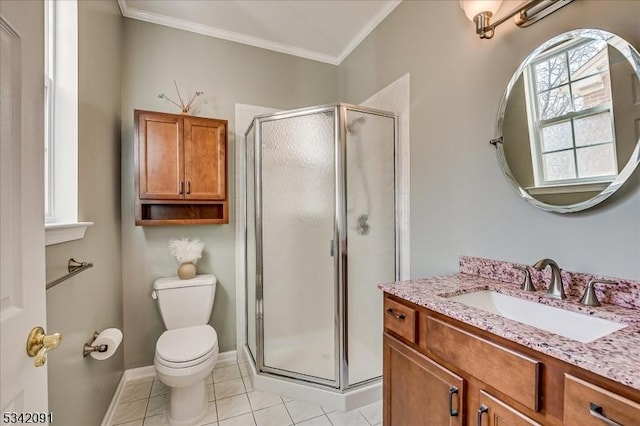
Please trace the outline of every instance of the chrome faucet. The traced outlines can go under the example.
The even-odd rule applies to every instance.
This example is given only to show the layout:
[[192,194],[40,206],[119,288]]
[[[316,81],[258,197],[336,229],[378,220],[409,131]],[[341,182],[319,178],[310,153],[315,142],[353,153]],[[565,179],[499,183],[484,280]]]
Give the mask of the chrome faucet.
[[545,258],[535,263],[533,267],[538,270],[542,270],[548,266],[551,268],[551,277],[547,291],[547,296],[553,298],[562,299],[566,299],[566,295],[565,293],[561,275],[561,270],[555,261]]

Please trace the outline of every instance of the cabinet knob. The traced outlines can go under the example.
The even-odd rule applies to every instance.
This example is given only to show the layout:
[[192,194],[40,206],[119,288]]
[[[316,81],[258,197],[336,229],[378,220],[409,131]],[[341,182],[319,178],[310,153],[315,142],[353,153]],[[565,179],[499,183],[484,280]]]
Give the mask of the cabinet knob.
[[190,181],[187,181],[186,184],[186,194],[191,194],[191,186]]
[[179,194],[183,194],[184,192],[184,183],[185,182],[181,181],[179,183]]

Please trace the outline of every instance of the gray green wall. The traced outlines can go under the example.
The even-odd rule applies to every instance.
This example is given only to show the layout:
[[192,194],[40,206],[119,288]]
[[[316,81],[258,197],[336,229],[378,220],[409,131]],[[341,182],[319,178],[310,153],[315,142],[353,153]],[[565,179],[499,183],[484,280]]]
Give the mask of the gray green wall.
[[84,239],[46,247],[47,282],[64,274],[69,257],[92,262],[96,266],[47,291],[47,332],[61,332],[64,337],[59,348],[48,356],[48,380],[49,410],[54,412],[55,425],[99,425],[111,401],[124,369],[124,351],[122,347],[109,360],[101,361],[82,357],[82,345],[91,339],[93,332],[112,327],[123,328],[122,311],[122,299],[120,223],[120,134],[122,18],[116,1],[79,1],[78,5],[79,57],[78,93],[79,99],[79,139],[78,143],[79,179],[79,219],[96,223],[88,229]]
[[640,47],[640,1],[576,1],[530,27],[521,29],[508,22],[497,28],[495,39],[481,41],[456,1],[403,1],[338,68],[341,100],[358,103],[409,71],[411,82],[411,261],[413,277],[456,272],[459,255],[469,255],[527,263],[546,257],[554,258],[565,269],[640,280],[640,170],[636,170],[630,182],[604,204],[582,213],[561,215],[538,210],[516,196],[502,175],[489,140],[493,137],[497,110],[505,87],[520,62],[538,45],[559,33],[578,28],[600,28],[617,34]]
[[[122,225],[123,299],[125,338],[125,367],[130,368],[152,365],[156,340],[165,329],[155,302],[150,296],[153,281],[160,277],[175,275],[177,266],[167,249],[169,239],[182,237],[199,238],[205,243],[204,257],[197,263],[198,273],[213,273],[219,279],[211,323],[217,331],[221,351],[235,350],[236,343],[235,322],[235,213],[234,163],[235,129],[234,112],[236,103],[259,105],[285,109],[333,102],[337,100],[338,67],[257,48],[134,20],[124,19],[124,36],[122,120]],[[176,107],[156,97],[162,91],[175,101],[174,79],[185,98],[197,90],[203,91],[208,103],[199,105],[194,115],[229,119],[228,177],[230,220],[228,225],[139,227],[134,226],[133,109],[139,109],[177,113]]]
[[[502,93],[513,71],[530,50],[558,33],[577,28],[593,27],[610,30],[640,47],[640,30],[637,25],[640,1],[577,1],[531,27],[517,30],[510,22],[499,27],[493,40],[478,40],[456,1],[405,1],[338,67],[120,17],[116,1],[79,1],[79,86],[80,104],[79,121],[80,219],[96,222],[83,240],[47,247],[47,279],[60,275],[69,256],[94,262],[96,267],[47,292],[48,330],[63,332],[64,344],[49,357],[49,403],[60,424],[98,424],[110,401],[124,368],[152,365],[154,345],[164,326],[150,293],[153,279],[174,274],[176,265],[166,249],[169,238],[196,237],[205,241],[205,255],[198,265],[200,273],[213,273],[220,279],[211,323],[219,333],[221,351],[235,349],[234,164],[234,105],[240,103],[290,108],[342,101],[358,103],[409,71],[411,78],[411,209],[412,277],[454,272],[461,254],[529,263],[546,256],[555,258],[565,269],[640,279],[640,172],[636,171],[629,184],[605,204],[584,213],[563,216],[539,211],[518,198],[501,175],[489,139],[493,137],[495,117]],[[185,96],[202,89],[209,103],[200,105],[197,115],[229,119],[229,169],[230,221],[229,225],[142,228],[134,226],[133,159],[133,108],[175,112],[171,105],[155,97],[162,91],[174,99],[173,79]],[[115,356],[104,362],[81,358],[80,349],[93,331],[115,326],[125,330],[125,343]]]

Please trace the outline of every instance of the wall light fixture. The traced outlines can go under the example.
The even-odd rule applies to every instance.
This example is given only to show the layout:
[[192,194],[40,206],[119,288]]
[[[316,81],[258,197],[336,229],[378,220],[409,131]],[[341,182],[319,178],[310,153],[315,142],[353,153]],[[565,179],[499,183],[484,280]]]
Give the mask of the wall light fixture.
[[475,23],[477,33],[481,39],[489,39],[493,37],[495,32],[495,28],[513,16],[515,24],[520,27],[525,27],[534,23],[573,1],[574,0],[530,0],[526,1],[514,9],[505,16],[491,23],[491,19],[499,8],[502,2],[501,0],[459,0],[460,6],[471,21]]

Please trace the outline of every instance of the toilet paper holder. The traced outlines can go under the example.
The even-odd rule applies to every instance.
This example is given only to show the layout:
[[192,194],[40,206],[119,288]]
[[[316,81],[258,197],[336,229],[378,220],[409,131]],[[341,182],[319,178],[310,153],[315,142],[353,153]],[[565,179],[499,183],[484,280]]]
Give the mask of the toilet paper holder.
[[[104,344],[103,345],[93,346],[93,345],[89,343],[85,343],[83,347],[83,357],[87,358],[86,357],[93,352],[98,352],[102,353],[107,351],[108,349],[108,345]],[[93,336],[93,340],[91,343],[99,336],[99,332],[95,331]]]

